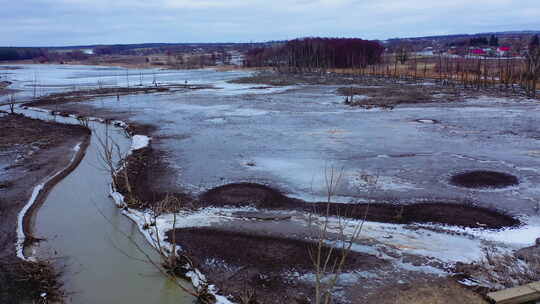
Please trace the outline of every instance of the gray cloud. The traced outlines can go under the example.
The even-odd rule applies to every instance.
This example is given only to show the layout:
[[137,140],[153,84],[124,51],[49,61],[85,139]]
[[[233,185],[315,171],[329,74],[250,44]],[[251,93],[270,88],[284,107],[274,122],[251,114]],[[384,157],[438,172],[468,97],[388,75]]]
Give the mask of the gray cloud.
[[163,42],[241,42],[285,39],[306,36],[333,36],[360,37],[370,39],[383,39],[395,37],[528,29],[540,30],[540,2],[536,0],[459,0],[449,1],[417,0],[413,1],[395,0],[275,0],[271,1],[255,0],[57,0],[21,0],[5,2],[0,13],[0,45],[26,46],[33,45],[62,45],[108,43]]

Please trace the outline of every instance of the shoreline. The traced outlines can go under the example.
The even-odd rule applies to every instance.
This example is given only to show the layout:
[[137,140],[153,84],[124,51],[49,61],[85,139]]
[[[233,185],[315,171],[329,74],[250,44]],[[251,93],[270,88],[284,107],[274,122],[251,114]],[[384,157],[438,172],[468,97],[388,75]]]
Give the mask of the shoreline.
[[2,111],[1,116],[5,125],[3,146],[7,162],[3,162],[6,172],[0,181],[2,196],[7,200],[0,202],[0,212],[5,218],[2,226],[4,247],[0,249],[0,272],[4,273],[0,280],[0,303],[4,299],[9,302],[25,299],[31,301],[46,299],[51,300],[59,300],[63,297],[64,291],[59,279],[59,273],[48,258],[38,258],[29,249],[29,245],[38,240],[34,236],[34,228],[32,224],[39,209],[45,201],[50,191],[76,168],[84,156],[91,137],[91,130],[75,125],[70,126],[34,117],[17,111],[13,114]]
[[17,234],[18,238],[16,245],[16,253],[19,258],[26,261],[35,261],[35,257],[25,255],[24,251],[30,244],[33,240],[31,220],[44,202],[50,190],[60,182],[73,171],[75,170],[85,156],[91,137],[91,133],[89,133],[84,140],[76,145],[73,149],[75,153],[67,166],[51,176],[47,177],[44,181],[33,188],[32,196],[21,210],[18,216]]

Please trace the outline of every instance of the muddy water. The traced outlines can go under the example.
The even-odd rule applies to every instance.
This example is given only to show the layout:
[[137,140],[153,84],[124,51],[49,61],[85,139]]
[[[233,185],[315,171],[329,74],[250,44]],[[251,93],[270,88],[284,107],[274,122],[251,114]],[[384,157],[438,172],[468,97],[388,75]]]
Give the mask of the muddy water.
[[[91,143],[81,164],[68,176],[53,188],[43,205],[37,212],[34,218],[33,229],[37,237],[47,239],[34,249],[39,257],[55,257],[59,266],[63,267],[65,288],[69,293],[68,303],[84,304],[109,303],[176,303],[192,303],[193,299],[166,280],[150,265],[137,260],[145,258],[136,247],[123,233],[133,238],[146,253],[157,259],[156,255],[140,234],[135,224],[121,214],[108,195],[110,179],[99,159],[99,144],[96,136],[104,136],[105,125],[97,122],[90,125],[93,130]],[[122,130],[113,127],[108,131],[124,152],[130,148],[130,140],[123,135]],[[51,120],[51,115],[29,111],[22,111],[26,115]],[[75,119],[56,117],[57,122],[76,123]]]

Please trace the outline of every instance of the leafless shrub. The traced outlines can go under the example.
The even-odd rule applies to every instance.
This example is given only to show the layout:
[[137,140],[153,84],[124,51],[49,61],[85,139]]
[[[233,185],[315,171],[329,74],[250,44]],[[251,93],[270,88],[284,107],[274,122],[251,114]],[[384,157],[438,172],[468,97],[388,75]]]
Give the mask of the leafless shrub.
[[[143,256],[143,258],[136,257],[117,248],[123,254],[128,258],[149,264],[159,272],[159,273],[172,282],[180,289],[196,298],[200,303],[207,304],[211,304],[215,302],[215,298],[209,290],[209,286],[196,270],[191,260],[188,256],[184,255],[178,253],[174,244],[170,248],[160,240],[156,220],[158,216],[152,213],[152,216],[145,216],[143,227],[154,227],[153,234],[155,233],[153,240],[152,248],[157,252],[160,258],[156,260],[141,247],[134,236],[116,228],[115,229],[135,247],[137,252]],[[194,289],[186,287],[179,278],[186,279],[192,279],[187,276],[188,272],[192,276],[200,276],[194,279],[201,284]],[[160,204],[165,207],[173,204],[170,200],[171,196],[167,196]],[[108,223],[115,227],[113,223],[98,208],[98,210]],[[176,215],[174,214],[173,231],[176,227]]]
[[[127,205],[137,204],[137,199],[133,194],[132,186],[129,179],[128,170],[126,170],[126,162],[127,154],[123,152],[118,144],[112,138],[109,133],[109,128],[106,124],[104,136],[95,135],[98,141],[99,147],[98,157],[103,167],[108,173],[111,176],[114,188],[117,189],[121,187],[127,191],[125,198]],[[120,170],[117,170],[117,159],[120,164]]]
[[[332,302],[333,295],[332,292],[338,283],[341,274],[345,266],[352,247],[358,238],[361,232],[366,219],[368,209],[366,209],[366,214],[361,222],[354,226],[352,233],[345,231],[346,227],[344,220],[345,215],[339,215],[332,217],[330,214],[330,204],[340,184],[343,177],[343,169],[336,171],[333,167],[329,169],[325,167],[325,183],[327,200],[326,213],[321,223],[313,224],[313,215],[310,214],[309,224],[311,228],[315,228],[316,243],[307,251],[315,269],[315,294],[314,296],[316,304],[328,304]],[[337,233],[329,230],[331,225],[337,230]],[[337,220],[337,224],[333,222]],[[331,243],[330,247],[327,243]]]
[[10,113],[13,114],[15,113],[14,108],[15,110],[15,103],[16,103],[14,94],[11,94],[9,99],[9,103],[8,103],[9,105]]
[[517,258],[514,254],[502,253],[493,247],[489,247],[484,250],[484,256],[482,260],[473,264],[460,264],[456,266],[456,271],[464,274],[476,281],[481,285],[485,286],[493,290],[498,290],[523,285],[540,280],[540,256],[534,253],[529,255],[525,258]]
[[80,123],[78,124],[86,128],[89,128],[89,119],[85,117],[81,116],[79,116],[80,117],[77,117],[78,122]]
[[256,294],[255,290],[246,286],[245,286],[241,293],[239,297],[240,304],[257,304]]
[[[200,303],[210,304],[215,302],[215,298],[209,290],[209,286],[197,270],[189,257],[178,252],[174,235],[170,247],[160,239],[159,228],[157,225],[158,217],[171,212],[173,219],[172,230],[176,230],[177,220],[177,214],[181,209],[183,204],[179,197],[171,195],[167,195],[164,199],[153,205],[151,209],[146,211],[144,218],[143,229],[152,229],[153,239],[152,249],[153,247],[159,255],[159,260],[153,259],[137,242],[134,237],[120,230],[118,230],[129,242],[133,244],[139,253],[142,254],[143,258],[138,258],[122,251],[118,248],[122,253],[128,257],[151,265],[183,291],[197,298]],[[112,176],[113,186],[116,190],[121,182],[128,193],[125,196],[127,206],[133,205],[133,201],[138,201],[138,199],[134,194],[127,171],[127,154],[122,152],[120,147],[111,137],[108,132],[108,127],[106,129],[104,137],[97,136],[100,148],[99,155],[100,160],[105,169]],[[192,276],[196,276],[193,281],[197,281],[200,283],[195,290],[185,287],[178,278],[193,279]],[[114,224],[98,209],[102,216],[114,227]],[[117,171],[115,159],[119,160],[121,169]],[[188,278],[188,273],[192,277]]]

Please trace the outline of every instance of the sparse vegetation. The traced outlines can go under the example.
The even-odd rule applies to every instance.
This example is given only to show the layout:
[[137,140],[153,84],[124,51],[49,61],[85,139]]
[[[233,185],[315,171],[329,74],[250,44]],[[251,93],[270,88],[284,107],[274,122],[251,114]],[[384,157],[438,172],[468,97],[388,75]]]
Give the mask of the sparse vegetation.
[[515,255],[502,252],[494,247],[487,248],[484,252],[484,259],[478,262],[470,264],[458,263],[456,266],[455,271],[460,274],[471,280],[480,286],[485,288],[484,291],[494,291],[526,284],[540,280],[540,258],[537,245],[532,247],[523,249],[520,251],[532,251],[529,253],[524,253]]
[[353,106],[363,105],[384,106],[391,106],[399,104],[420,103],[425,103],[433,101],[432,92],[428,89],[422,87],[412,86],[394,86],[386,87],[349,87],[351,88],[344,87],[337,90],[342,95],[347,97],[346,103]]
[[62,291],[62,284],[59,278],[60,274],[55,270],[50,261],[41,261],[37,262],[23,261],[0,260],[0,302],[5,303],[21,303],[27,301],[33,303],[46,304],[61,303],[65,297]]
[[[343,170],[336,171],[333,167],[325,170],[325,183],[327,195],[327,203],[326,212],[322,224],[311,225],[314,222],[310,220],[311,229],[316,230],[315,234],[317,237],[316,244],[307,251],[315,269],[315,292],[314,299],[316,304],[328,304],[332,303],[334,295],[334,290],[346,265],[349,254],[353,245],[358,238],[361,232],[369,210],[369,205],[361,222],[354,226],[352,233],[346,233],[342,215],[337,215],[338,218],[337,237],[330,237],[330,229],[329,227],[332,214],[330,214],[330,206],[332,199],[340,185],[343,174]],[[324,250],[328,241],[332,244],[329,250]]]

